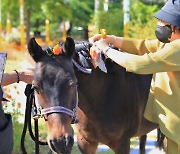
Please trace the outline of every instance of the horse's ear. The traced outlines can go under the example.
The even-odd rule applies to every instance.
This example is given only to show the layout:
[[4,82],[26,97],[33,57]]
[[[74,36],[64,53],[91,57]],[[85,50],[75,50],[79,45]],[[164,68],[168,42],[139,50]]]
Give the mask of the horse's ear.
[[75,52],[75,45],[74,41],[71,37],[67,37],[63,47],[63,51],[66,56],[71,58]]
[[44,52],[40,46],[38,44],[35,39],[36,38],[31,38],[28,44],[28,49],[29,53],[36,63],[37,62],[38,62],[44,54]]

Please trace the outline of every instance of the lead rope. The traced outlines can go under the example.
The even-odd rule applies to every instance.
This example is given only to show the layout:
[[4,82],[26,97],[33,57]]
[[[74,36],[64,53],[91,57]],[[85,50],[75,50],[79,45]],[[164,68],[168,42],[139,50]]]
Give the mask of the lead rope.
[[[27,129],[28,127],[29,133],[32,139],[35,143],[35,154],[39,154],[39,145],[48,145],[47,142],[45,142],[39,141],[38,123],[38,119],[34,118],[34,126],[35,136],[32,130],[31,119],[31,112],[34,99],[34,89],[30,88],[33,86],[29,84],[26,87],[25,92],[24,92],[27,98],[26,99],[26,104],[25,115],[23,131],[21,137],[21,149],[23,154],[27,154],[24,142],[25,142],[25,138]],[[34,102],[34,107],[36,111],[36,107]]]

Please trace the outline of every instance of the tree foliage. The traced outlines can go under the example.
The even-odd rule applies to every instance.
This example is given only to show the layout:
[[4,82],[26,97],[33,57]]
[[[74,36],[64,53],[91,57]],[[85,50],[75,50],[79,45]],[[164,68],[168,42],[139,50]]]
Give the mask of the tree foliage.
[[114,9],[109,9],[109,11],[108,12],[102,11],[99,12],[99,27],[101,28],[105,28],[107,30],[108,34],[114,34],[112,35],[122,36],[123,32],[123,13],[121,9],[117,9],[118,8]]
[[64,3],[64,0],[58,0],[60,1],[54,0],[50,0],[48,1],[44,1],[41,6],[43,13],[46,17],[47,18],[52,22],[62,22],[64,20],[69,20],[73,17],[72,16],[71,10],[67,4],[68,3]]
[[71,8],[73,18],[70,20],[74,26],[78,26],[85,27],[89,25],[87,24],[89,24],[94,12],[94,1],[92,0],[80,0],[82,1],[76,0],[69,0],[68,3],[69,3],[69,7]]
[[9,19],[14,22],[10,22],[14,25],[12,26],[16,26],[17,25],[19,20],[15,20],[17,19],[18,16],[19,18],[19,2],[18,0],[14,0],[12,3],[12,0],[1,0],[1,4],[2,18],[2,24],[4,28],[6,24],[6,21],[9,15]]
[[[42,31],[44,28],[45,19],[45,15],[42,13],[42,9],[41,6],[44,2],[44,0],[24,0],[24,13],[25,19],[24,17],[25,23],[30,24],[31,27],[31,31]],[[29,14],[30,16],[30,23],[27,23],[28,17],[28,13],[31,13]]]
[[154,15],[159,9],[158,5],[154,4],[152,5],[148,5],[143,3],[139,1],[134,1],[131,5],[131,10],[130,15],[131,19],[130,21],[128,34],[130,37],[143,38],[155,38],[154,31],[156,24],[157,20],[153,17]]
[[[87,34],[87,28],[89,25],[93,26],[95,21],[94,15],[95,17],[94,10],[94,0],[24,0],[24,19],[26,24],[31,26],[30,31],[35,31],[37,30],[41,32],[45,30],[45,19],[49,19],[50,23],[50,29],[51,34],[59,32],[59,27],[62,21],[70,21],[73,27],[83,27],[83,28]],[[131,19],[129,29],[129,37],[148,37],[146,36],[154,37],[154,28],[155,26],[153,16],[158,9],[164,4],[164,0],[159,0],[161,1],[156,2],[156,0],[131,0]],[[104,0],[100,0],[100,5],[98,13],[98,18],[96,18],[99,28],[106,28],[109,34],[119,35],[122,36],[123,34],[123,9],[122,4],[123,0],[109,0],[109,9],[107,13],[103,9],[103,4]],[[19,9],[19,0],[2,0],[2,18],[3,28],[5,28],[8,13],[11,20],[12,26],[19,27],[20,22],[19,16],[20,18]],[[30,22],[28,22],[28,13],[30,16]]]

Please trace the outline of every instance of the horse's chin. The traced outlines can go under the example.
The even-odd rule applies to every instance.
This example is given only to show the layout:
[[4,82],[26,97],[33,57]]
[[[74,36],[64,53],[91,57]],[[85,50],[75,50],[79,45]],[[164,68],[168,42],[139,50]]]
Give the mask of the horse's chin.
[[61,140],[57,139],[48,139],[48,144],[50,148],[54,154],[71,154],[72,148],[74,144],[74,140],[73,137],[68,136],[70,137],[65,137],[62,139]]

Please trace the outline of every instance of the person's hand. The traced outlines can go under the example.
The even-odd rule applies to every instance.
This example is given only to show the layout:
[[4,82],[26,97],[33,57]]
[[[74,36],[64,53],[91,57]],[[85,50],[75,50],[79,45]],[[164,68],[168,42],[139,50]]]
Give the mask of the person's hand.
[[100,34],[95,34],[93,37],[89,38],[89,42],[93,44],[94,42],[99,41],[102,37],[102,35]]
[[101,40],[95,42],[91,48],[93,51],[98,51],[96,52],[101,51],[103,53],[104,53],[103,50],[104,52],[104,48],[105,50],[108,46],[107,42],[103,39],[99,39]]
[[33,79],[34,75],[34,68],[30,68],[25,70],[19,71],[20,81],[22,81],[28,84],[32,84]]

